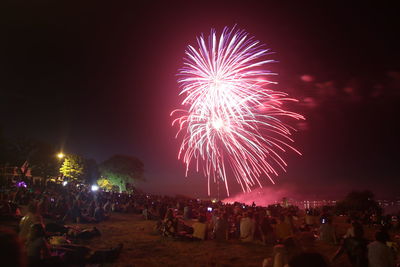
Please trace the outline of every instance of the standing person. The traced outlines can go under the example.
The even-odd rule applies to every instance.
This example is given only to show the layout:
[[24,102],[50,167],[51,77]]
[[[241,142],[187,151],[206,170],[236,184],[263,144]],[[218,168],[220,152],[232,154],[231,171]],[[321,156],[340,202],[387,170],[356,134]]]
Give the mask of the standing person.
[[240,239],[240,225],[242,217],[242,216],[238,214],[234,214],[232,219],[233,223],[233,230],[232,234],[235,239]]
[[330,218],[323,218],[319,229],[320,235],[320,240],[331,244],[335,244],[337,243],[336,239],[336,235],[335,230],[332,224],[332,222]]
[[251,242],[254,240],[255,226],[255,222],[253,219],[253,214],[249,212],[245,212],[243,217],[240,222],[240,239],[244,242]]
[[254,212],[255,231],[254,236],[254,240],[258,240],[263,241],[261,228],[262,214],[259,213],[261,212]]
[[64,216],[63,221],[65,221],[69,218],[71,218],[72,222],[75,223],[80,223],[82,214],[81,215],[81,211],[79,201],[75,200],[73,200],[73,204],[72,205],[67,212],[68,213]]
[[273,243],[275,239],[275,238],[272,225],[268,215],[264,214],[263,218],[261,220],[260,224],[261,236],[263,244],[265,245],[269,243]]
[[313,227],[315,223],[315,218],[312,211],[308,209],[307,208],[305,217],[304,221],[305,219],[305,224],[309,227]]
[[110,199],[107,199],[107,200],[103,207],[104,211],[106,214],[110,214],[112,210],[111,209],[111,203]]
[[192,219],[192,208],[188,203],[186,206],[185,204],[184,211],[184,216],[183,216],[185,220],[189,220]]
[[341,246],[335,254],[332,260],[333,262],[337,260],[343,253],[346,253],[350,262],[353,267],[364,267],[368,266],[367,249],[367,240],[363,236],[364,232],[361,224],[354,224],[353,227],[354,236],[346,238]]
[[105,220],[106,218],[104,210],[102,204],[99,202],[97,202],[96,208],[94,214],[94,219],[96,222],[100,222]]
[[94,215],[96,208],[96,204],[94,200],[92,200],[89,205],[87,212],[87,216],[94,217]]
[[347,229],[346,234],[345,233],[344,238],[354,237],[355,236],[354,231],[355,228],[361,228],[362,230],[362,225],[357,221],[356,220],[352,220],[351,222],[351,226]]
[[389,236],[386,232],[382,231],[378,231],[375,235],[376,240],[369,244],[368,247],[368,254],[369,266],[372,267],[393,267],[395,266],[395,262],[394,255],[392,251],[386,244],[387,241],[389,241]]
[[165,203],[163,202],[162,201],[159,205],[159,209],[158,210],[159,216],[161,220],[165,218],[167,212],[167,208]]
[[214,226],[214,230],[215,239],[218,241],[228,240],[229,228],[228,216],[227,213],[223,213],[217,220]]
[[282,241],[289,237],[293,235],[293,229],[292,229],[290,224],[285,221],[285,217],[282,215],[281,215],[278,220],[278,222],[275,229],[276,233],[276,239],[277,237],[278,241]]

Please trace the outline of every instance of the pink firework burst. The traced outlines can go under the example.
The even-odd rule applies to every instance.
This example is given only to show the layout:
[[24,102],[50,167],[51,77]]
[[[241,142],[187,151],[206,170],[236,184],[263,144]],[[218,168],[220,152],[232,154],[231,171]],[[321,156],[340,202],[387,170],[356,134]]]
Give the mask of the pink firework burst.
[[188,46],[184,60],[184,67],[180,69],[178,82],[182,89],[180,95],[185,96],[182,103],[183,109],[174,110],[170,116],[179,116],[173,120],[172,125],[179,124],[179,129],[176,137],[184,135],[178,156],[186,165],[186,176],[191,164],[195,165],[198,172],[201,167],[208,180],[208,194],[210,194],[210,181],[223,180],[229,196],[228,177],[227,170],[229,168],[244,192],[249,192],[253,186],[261,186],[260,177],[265,174],[273,184],[272,177],[278,175],[276,168],[280,168],[284,170],[287,165],[280,155],[288,148],[300,154],[296,149],[288,144],[294,141],[290,137],[293,128],[281,121],[286,118],[305,119],[302,115],[283,109],[283,103],[290,101],[298,101],[288,97],[286,93],[271,90],[266,87],[273,82],[268,80],[268,76],[276,74],[262,68],[264,65],[273,61],[264,58],[269,52],[260,43],[243,30],[231,29],[225,27],[219,37],[213,29],[208,37],[200,36],[197,40],[198,48]]

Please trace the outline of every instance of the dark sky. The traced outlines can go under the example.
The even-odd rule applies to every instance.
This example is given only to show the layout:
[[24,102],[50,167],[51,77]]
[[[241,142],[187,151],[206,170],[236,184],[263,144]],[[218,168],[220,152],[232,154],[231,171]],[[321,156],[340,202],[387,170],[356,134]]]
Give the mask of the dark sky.
[[[248,1],[140,1],[128,4],[101,4],[94,2],[76,3],[57,1],[18,1],[0,8],[1,33],[0,53],[0,126],[6,136],[30,136],[64,148],[64,152],[77,153],[100,162],[117,153],[134,155],[142,159],[145,165],[147,182],[142,186],[145,190],[170,194],[179,193],[194,196],[206,196],[206,180],[200,174],[190,173],[189,178],[184,178],[185,166],[176,159],[180,142],[174,139],[176,129],[171,128],[170,112],[180,106],[179,89],[176,79],[177,70],[181,67],[186,46],[195,43],[195,37],[215,27],[219,33],[225,26],[238,25],[276,52],[272,57],[279,61],[269,67],[279,73],[277,89],[288,92],[299,99],[300,104],[292,107],[306,116],[307,120],[295,136],[296,146],[305,154],[301,157],[289,152],[285,156],[289,164],[288,170],[277,178],[277,188],[290,187],[298,193],[336,197],[352,189],[371,189],[381,196],[398,194],[399,185],[399,148],[398,109],[400,74],[398,29],[396,8],[384,4],[358,5],[335,1],[319,3],[276,4],[277,1]],[[310,75],[314,81],[306,82],[301,80],[302,75]],[[238,188],[232,183],[233,191],[238,192]]]

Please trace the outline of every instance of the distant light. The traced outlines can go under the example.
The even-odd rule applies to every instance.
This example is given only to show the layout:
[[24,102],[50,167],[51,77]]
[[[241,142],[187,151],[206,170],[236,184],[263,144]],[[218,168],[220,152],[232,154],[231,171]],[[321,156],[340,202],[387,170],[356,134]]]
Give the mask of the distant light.
[[21,181],[17,183],[17,187],[22,187],[26,188],[27,186],[25,182],[23,181]]
[[314,81],[314,77],[310,75],[304,74],[306,75],[303,75],[300,77],[302,81],[306,82],[310,82]]
[[63,181],[62,184],[64,186],[65,186],[69,183],[67,181]]
[[218,201],[216,199],[212,199],[212,203],[216,203]]
[[60,159],[64,158],[66,156],[61,152],[57,154],[57,157]]
[[97,191],[99,188],[100,187],[96,185],[92,185],[91,188],[92,191]]

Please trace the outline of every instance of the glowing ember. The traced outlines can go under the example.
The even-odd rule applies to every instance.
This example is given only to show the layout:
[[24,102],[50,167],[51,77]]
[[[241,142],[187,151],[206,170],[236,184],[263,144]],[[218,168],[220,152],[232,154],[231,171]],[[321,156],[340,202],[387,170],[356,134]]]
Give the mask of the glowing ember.
[[171,114],[180,113],[179,117],[174,120],[172,125],[179,124],[179,130],[177,136],[182,133],[183,139],[177,159],[182,158],[186,166],[186,176],[192,161],[196,162],[196,171],[202,165],[204,173],[208,178],[208,191],[210,195],[210,181],[220,179],[224,182],[227,193],[229,195],[226,166],[230,166],[232,172],[243,191],[249,192],[254,185],[262,186],[259,179],[264,173],[273,182],[272,175],[278,175],[274,168],[285,169],[286,164],[279,154],[289,148],[300,154],[296,149],[289,145],[287,141],[294,142],[290,137],[292,128],[283,122],[280,118],[289,117],[299,120],[304,119],[302,115],[282,109],[284,102],[297,100],[288,98],[286,93],[271,90],[265,87],[272,82],[265,77],[275,74],[261,68],[265,64],[274,61],[262,59],[269,53],[266,49],[244,31],[240,30],[225,28],[218,38],[214,29],[207,38],[201,36],[197,39],[198,49],[188,45],[184,66],[179,72],[179,82],[182,89],[180,94],[185,96],[182,105],[184,109],[174,110]]

